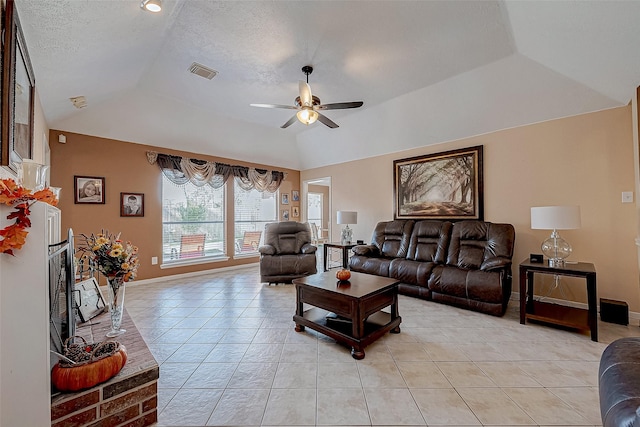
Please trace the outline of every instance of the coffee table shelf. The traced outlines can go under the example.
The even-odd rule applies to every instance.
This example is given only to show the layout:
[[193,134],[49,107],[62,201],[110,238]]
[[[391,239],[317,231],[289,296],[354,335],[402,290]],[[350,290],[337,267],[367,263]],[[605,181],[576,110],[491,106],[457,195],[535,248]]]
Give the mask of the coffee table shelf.
[[[296,288],[296,312],[292,319],[296,323],[295,330],[301,332],[308,327],[352,347],[352,357],[359,360],[365,357],[364,348],[388,332],[399,333],[401,320],[398,310],[397,280],[359,273],[352,273],[349,286],[336,283],[335,273],[327,272],[292,280]],[[342,320],[327,323],[328,313],[336,313]],[[381,311],[388,307],[390,312]],[[312,308],[305,309],[308,305]]]

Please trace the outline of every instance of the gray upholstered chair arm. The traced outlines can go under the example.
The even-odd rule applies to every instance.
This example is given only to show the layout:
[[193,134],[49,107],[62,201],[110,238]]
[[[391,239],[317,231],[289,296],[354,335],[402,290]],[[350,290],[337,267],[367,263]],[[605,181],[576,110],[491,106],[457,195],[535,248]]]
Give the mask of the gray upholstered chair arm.
[[483,261],[482,265],[480,266],[480,270],[484,271],[488,271],[501,269],[507,267],[513,263],[509,258],[505,257],[492,257]]
[[259,253],[265,255],[273,255],[276,253],[276,249],[274,246],[270,245],[263,245],[258,248]]
[[316,253],[317,249],[317,247],[311,244],[307,243],[305,243],[301,248],[301,253],[305,254],[309,254]]
[[376,257],[380,256],[380,252],[376,245],[359,245],[352,248],[354,255],[360,255],[365,256]]

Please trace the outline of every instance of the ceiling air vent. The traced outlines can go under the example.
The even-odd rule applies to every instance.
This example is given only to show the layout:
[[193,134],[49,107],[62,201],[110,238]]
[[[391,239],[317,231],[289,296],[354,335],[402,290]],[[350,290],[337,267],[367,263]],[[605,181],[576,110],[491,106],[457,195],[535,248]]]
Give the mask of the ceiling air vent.
[[83,108],[87,106],[87,102],[85,97],[83,96],[77,96],[79,97],[75,97],[69,98],[72,103],[75,107],[79,109]]
[[189,71],[192,73],[210,80],[218,74],[218,72],[217,71],[202,65],[195,62],[190,66]]

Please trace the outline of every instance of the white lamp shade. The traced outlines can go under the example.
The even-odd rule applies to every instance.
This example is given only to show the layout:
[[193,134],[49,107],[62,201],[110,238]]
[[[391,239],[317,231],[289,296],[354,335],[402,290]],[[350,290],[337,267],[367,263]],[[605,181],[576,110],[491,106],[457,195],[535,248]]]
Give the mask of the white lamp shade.
[[337,224],[357,224],[357,212],[353,211],[337,211]]
[[543,207],[531,207],[531,229],[560,230],[579,229],[581,226],[580,206],[545,206]]

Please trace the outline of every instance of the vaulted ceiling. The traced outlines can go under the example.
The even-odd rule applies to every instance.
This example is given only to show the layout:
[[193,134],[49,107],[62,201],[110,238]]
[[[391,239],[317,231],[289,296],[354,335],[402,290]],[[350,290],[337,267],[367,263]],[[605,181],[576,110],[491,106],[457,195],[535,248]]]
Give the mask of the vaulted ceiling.
[[[141,10],[139,0],[16,0],[36,79],[36,85],[48,125],[55,129],[297,169],[306,169],[475,135],[511,127],[626,105],[640,83],[640,1],[251,1],[163,0],[163,11],[155,14]],[[251,108],[250,103],[294,104],[299,80],[306,79],[300,68],[308,64],[315,68],[309,79],[311,90],[325,102],[364,101],[362,109],[325,111],[341,127],[331,130],[318,122],[307,127],[299,123],[280,130],[294,110]],[[216,70],[218,74],[212,81],[188,72],[193,61]],[[77,110],[68,98],[86,96],[87,106]]]

